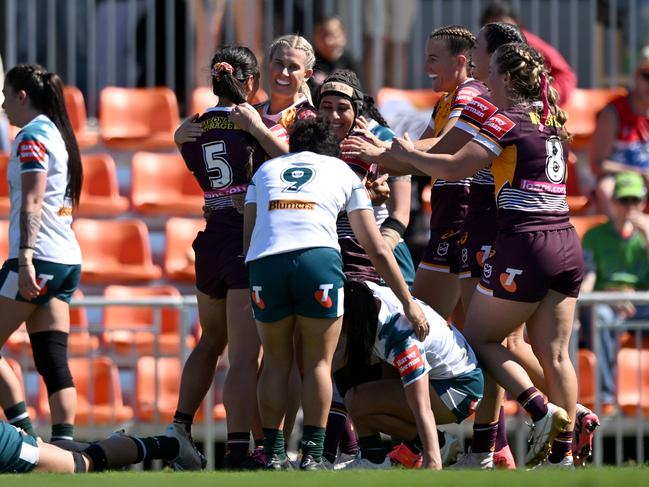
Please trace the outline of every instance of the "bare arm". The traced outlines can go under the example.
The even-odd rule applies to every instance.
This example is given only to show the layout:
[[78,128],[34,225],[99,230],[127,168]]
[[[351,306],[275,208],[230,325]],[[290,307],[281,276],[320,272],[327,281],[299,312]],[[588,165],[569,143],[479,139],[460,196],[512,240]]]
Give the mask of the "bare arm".
[[256,221],[257,206],[256,203],[247,203],[244,208],[244,220],[243,243],[243,247],[244,255],[246,255],[249,249],[250,244],[252,235]]
[[592,138],[590,156],[591,170],[598,176],[602,176],[609,172],[606,168],[608,158],[612,153],[619,124],[618,118],[614,108],[612,106],[608,106],[599,114],[595,130]]
[[379,232],[372,210],[362,209],[348,213],[350,223],[356,237],[378,272],[395,294],[403,306],[405,314],[412,324],[416,334],[421,341],[426,337],[429,331],[429,325],[421,309],[412,297],[401,273],[392,251]]
[[429,393],[429,382],[427,375],[404,387],[405,395],[409,406],[414,416],[418,434],[423,444],[423,468],[442,470],[442,464],[439,444],[437,435],[435,418],[432,410]]
[[43,172],[29,172],[21,174],[22,193],[20,219],[19,264],[19,291],[24,298],[29,300],[38,296],[40,289],[36,281],[35,271],[32,260],[33,254],[41,224],[41,210],[47,182],[47,174]]
[[400,176],[400,177],[389,179],[388,183],[390,187],[390,197],[386,203],[390,216],[400,221],[406,228],[409,224],[411,200],[411,178],[407,176]]
[[235,106],[229,118],[236,123],[239,127],[248,132],[255,137],[266,153],[272,158],[280,156],[288,153],[289,149],[288,143],[276,137],[264,123],[256,109],[247,103]]

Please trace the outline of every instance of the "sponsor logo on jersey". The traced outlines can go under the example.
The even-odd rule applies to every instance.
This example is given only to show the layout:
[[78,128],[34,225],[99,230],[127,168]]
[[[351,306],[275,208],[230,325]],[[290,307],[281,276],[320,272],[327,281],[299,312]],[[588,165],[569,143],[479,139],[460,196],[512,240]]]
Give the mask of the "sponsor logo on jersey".
[[225,188],[217,190],[209,191],[204,191],[204,199],[208,200],[213,198],[241,193],[246,193],[248,186],[248,184],[238,184],[240,185],[235,185]]
[[318,303],[325,308],[330,309],[333,305],[333,301],[330,295],[329,296],[329,291],[333,289],[334,285],[332,284],[321,284],[318,289],[315,293],[315,298]]
[[235,123],[231,121],[228,117],[215,116],[207,119],[202,122],[202,127],[203,131],[218,129],[240,130]]
[[445,256],[447,253],[449,249],[450,244],[447,242],[440,242],[437,249],[437,254],[440,256]]
[[25,140],[18,143],[17,153],[21,163],[34,162],[44,162],[46,152],[46,148],[44,144],[38,141],[32,140]]
[[269,203],[268,209],[272,211],[273,210],[315,210],[316,202],[310,201],[288,200],[271,200]]
[[517,285],[515,281],[515,277],[522,274],[523,272],[521,269],[507,268],[504,273],[501,273],[500,278],[500,282],[503,288],[508,292],[513,293],[517,291]]
[[490,264],[484,263],[483,268],[483,274],[484,278],[488,279],[491,277],[492,273],[492,267]]
[[456,107],[459,105],[466,105],[472,101],[476,96],[480,95],[480,91],[475,88],[471,87],[463,87],[458,90],[454,98],[453,102],[453,106]]
[[394,361],[394,365],[397,369],[401,377],[406,376],[414,372],[418,369],[424,366],[424,360],[417,346],[413,345],[407,349],[396,357]]
[[559,195],[566,195],[566,184],[556,184],[548,182],[540,181],[535,181],[524,179],[520,183],[520,188],[528,191],[549,193]]
[[481,97],[475,97],[463,110],[462,115],[467,118],[475,122],[481,126],[491,117],[497,112],[497,107]]
[[262,288],[262,286],[252,286],[252,288],[251,297],[253,302],[259,309],[263,310],[266,306],[264,301],[261,296]]
[[497,140],[501,140],[510,130],[514,128],[516,124],[509,118],[502,114],[498,113],[490,118],[483,124],[482,129],[484,131],[496,138]]

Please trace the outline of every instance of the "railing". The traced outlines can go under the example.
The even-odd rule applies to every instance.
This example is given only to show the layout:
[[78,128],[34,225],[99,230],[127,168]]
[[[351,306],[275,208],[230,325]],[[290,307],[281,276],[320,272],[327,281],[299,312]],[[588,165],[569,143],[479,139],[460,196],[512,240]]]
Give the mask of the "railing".
[[[404,79],[404,88],[428,87],[430,83],[423,70],[424,47],[428,32],[444,24],[462,24],[477,32],[480,16],[488,0],[214,0],[4,0],[0,9],[0,19],[4,17],[4,35],[0,35],[0,49],[6,69],[20,62],[38,62],[62,75],[66,83],[80,87],[85,95],[91,117],[96,117],[98,93],[105,86],[143,86],[166,85],[175,91],[182,104],[189,100],[193,87],[207,84],[207,63],[219,42],[249,44],[259,56],[275,36],[298,31],[311,40],[314,20],[319,14],[338,14],[346,24],[349,51],[358,62],[368,57],[366,91],[375,92],[386,83],[386,74],[395,79]],[[559,49],[576,72],[581,87],[616,86],[627,82],[636,64],[637,53],[649,35],[649,4],[638,0],[512,0],[523,24]],[[406,6],[412,1],[416,12],[406,38],[406,56],[400,53],[392,64],[384,61],[385,21],[392,18],[390,6]],[[366,19],[370,10],[378,15],[369,32]]]

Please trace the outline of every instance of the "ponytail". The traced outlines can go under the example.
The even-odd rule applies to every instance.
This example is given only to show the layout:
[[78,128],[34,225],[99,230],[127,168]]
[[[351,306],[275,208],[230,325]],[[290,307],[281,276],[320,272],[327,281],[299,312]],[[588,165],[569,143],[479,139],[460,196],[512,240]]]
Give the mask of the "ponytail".
[[351,280],[346,282],[344,286],[345,295],[344,310],[344,321],[346,328],[346,341],[345,360],[346,366],[352,376],[360,374],[370,365],[371,353],[374,343],[377,329],[378,311],[374,295],[365,283]]
[[219,50],[212,58],[211,63],[212,87],[214,94],[227,100],[235,104],[246,103],[248,94],[245,89],[244,84],[249,77],[258,78],[260,74],[257,60],[253,52],[248,47],[234,46],[226,46]]
[[68,181],[65,195],[71,199],[74,207],[78,207],[83,179],[83,173],[79,148],[68,115],[64,100],[62,79],[55,73],[49,72],[39,65],[23,65],[14,66],[6,75],[6,82],[10,84],[15,91],[24,90],[27,94],[34,108],[47,116],[55,125],[59,131],[65,144],[68,157]]

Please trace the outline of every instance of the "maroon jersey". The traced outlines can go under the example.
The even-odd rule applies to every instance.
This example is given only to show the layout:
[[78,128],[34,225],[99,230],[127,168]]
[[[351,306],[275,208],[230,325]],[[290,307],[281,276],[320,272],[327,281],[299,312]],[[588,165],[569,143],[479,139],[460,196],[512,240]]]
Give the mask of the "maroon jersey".
[[498,156],[491,165],[497,192],[498,222],[499,230],[522,231],[547,230],[570,227],[566,197],[566,188],[568,143],[560,138],[561,126],[551,114],[540,131],[540,117],[535,106],[517,105],[500,111],[484,98],[474,99],[461,116],[462,121],[480,128],[473,140]]
[[[467,178],[459,181],[448,181],[441,179],[432,180],[431,203],[432,210],[430,222],[430,227],[443,229],[459,227],[464,219],[467,211],[471,178]],[[449,121],[460,116],[463,109],[475,96],[482,96],[488,93],[488,87],[479,80],[469,79],[460,85],[452,92],[441,98],[437,103],[433,112],[430,125],[434,131],[434,137],[440,137]]]
[[270,105],[270,101],[264,103],[256,107],[260,114],[265,124],[275,136],[288,143],[291,129],[294,123],[298,120],[308,119],[317,117],[317,111],[305,97],[304,99],[276,114],[268,114],[268,109]]
[[267,158],[263,149],[252,135],[238,128],[229,118],[231,108],[217,107],[208,110],[196,120],[203,125],[203,134],[194,142],[188,142],[182,145],[181,153],[187,166],[197,180],[204,192],[205,207],[212,212],[207,224],[207,230],[216,225],[243,226],[243,217],[235,208],[232,198],[233,195],[245,196],[250,179],[253,173]]

